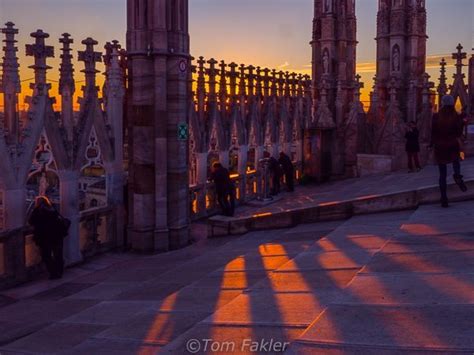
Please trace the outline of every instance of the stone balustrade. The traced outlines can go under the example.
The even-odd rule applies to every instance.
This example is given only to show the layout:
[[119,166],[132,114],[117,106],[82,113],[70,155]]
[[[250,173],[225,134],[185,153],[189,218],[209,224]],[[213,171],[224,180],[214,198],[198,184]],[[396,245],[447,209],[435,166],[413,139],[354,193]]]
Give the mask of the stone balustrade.
[[[196,196],[192,203],[194,214],[203,216],[205,201],[210,199],[206,190],[208,186],[207,182],[212,164],[218,161],[235,176],[237,189],[240,193],[238,200],[244,201],[256,197],[260,192],[260,180],[259,163],[266,151],[277,159],[281,150],[291,157],[296,166],[302,167],[304,130],[310,120],[312,103],[309,76],[234,63],[219,62],[212,58],[207,61],[201,56],[194,64],[189,75],[191,100],[189,106],[190,150],[190,183],[192,187],[192,196]],[[248,187],[256,185],[256,191]],[[301,169],[296,173],[301,177]],[[246,182],[251,178],[251,183]]]
[[[48,60],[56,55],[49,34],[42,30],[31,33],[32,43],[25,46],[25,52],[18,49],[16,36],[20,31],[9,21],[1,31],[5,37],[0,88],[3,109],[0,113],[0,228],[0,287],[27,280],[40,259],[27,224],[28,217],[36,196],[47,196],[58,210],[73,223],[64,244],[64,254],[67,265],[75,264],[96,253],[123,245],[124,220],[123,193],[125,181],[123,158],[123,126],[125,87],[124,53],[116,41],[105,44],[105,54],[96,50],[98,43],[90,37],[81,42],[84,50],[78,52],[78,61],[83,63],[84,81],[75,77],[73,61],[73,38],[65,32],[58,40],[61,46],[58,98],[50,92],[53,81],[47,73],[54,69],[48,65]],[[25,53],[32,73],[29,87],[21,85],[19,57]],[[97,63],[103,60],[105,64],[105,80],[102,88],[97,87]],[[74,102],[76,87],[79,82],[84,82],[78,100],[80,110],[75,110]],[[18,113],[18,107],[26,106],[26,110]],[[19,100],[29,94],[24,103]],[[62,104],[55,105],[57,98]]]

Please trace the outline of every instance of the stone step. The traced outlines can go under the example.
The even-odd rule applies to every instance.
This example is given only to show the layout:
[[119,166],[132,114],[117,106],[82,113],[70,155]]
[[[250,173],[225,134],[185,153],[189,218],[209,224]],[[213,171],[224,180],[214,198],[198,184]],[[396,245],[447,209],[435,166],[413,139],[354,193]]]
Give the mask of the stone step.
[[[292,227],[300,224],[349,219],[353,216],[404,210],[414,210],[421,205],[438,203],[440,198],[438,185],[431,185],[415,189],[382,194],[378,194],[347,200],[329,202],[276,212],[261,213],[250,216],[236,217],[215,216],[208,219],[208,238],[244,234],[251,231],[268,230]],[[448,195],[451,202],[474,200],[474,178],[466,178],[466,184],[469,190],[464,194],[454,183],[448,184]]]

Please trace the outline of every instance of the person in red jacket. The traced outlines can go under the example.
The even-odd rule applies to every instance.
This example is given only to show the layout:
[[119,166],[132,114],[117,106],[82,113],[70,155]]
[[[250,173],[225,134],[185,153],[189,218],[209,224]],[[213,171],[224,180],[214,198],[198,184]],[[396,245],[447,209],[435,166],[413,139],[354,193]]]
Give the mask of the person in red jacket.
[[463,192],[467,191],[467,187],[464,182],[461,174],[460,155],[460,141],[463,133],[464,123],[462,117],[455,111],[455,101],[452,96],[447,95],[442,98],[442,107],[438,113],[434,115],[432,129],[432,146],[434,146],[434,153],[436,161],[439,167],[439,184],[441,196],[441,203],[442,207],[449,207],[447,192],[447,165],[452,164],[454,173],[453,177],[455,182]]

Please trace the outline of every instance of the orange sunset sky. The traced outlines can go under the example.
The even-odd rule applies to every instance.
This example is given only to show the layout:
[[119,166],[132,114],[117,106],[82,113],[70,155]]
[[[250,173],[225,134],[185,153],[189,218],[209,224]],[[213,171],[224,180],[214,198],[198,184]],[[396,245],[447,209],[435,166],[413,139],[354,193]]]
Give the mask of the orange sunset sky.
[[[313,0],[189,0],[191,44],[193,56],[213,57],[217,59],[305,73],[310,73],[311,53],[310,47],[313,5]],[[57,41],[62,32],[69,32],[76,40],[73,49],[82,49],[79,41],[89,36],[99,40],[101,50],[105,42],[114,39],[124,42],[126,30],[126,0],[0,0],[0,22],[13,21],[20,30],[19,41],[19,52],[23,90],[20,100],[31,91],[26,87],[33,75],[28,66],[32,64],[32,58],[25,57],[25,43],[32,43],[29,34],[39,28],[51,34],[49,44],[56,45],[56,57],[48,62],[54,69],[50,71],[48,77],[52,84],[52,93],[56,95],[59,63],[59,46]],[[450,58],[458,43],[462,43],[469,54],[473,45],[473,32],[474,6],[472,0],[427,0],[429,42],[427,71],[436,82],[439,75],[439,62],[442,57]],[[356,0],[358,21],[358,70],[366,87],[363,93],[363,100],[367,100],[368,92],[372,85],[372,78],[375,72],[375,26],[377,7],[377,0]],[[76,63],[76,80],[83,80],[80,63]],[[99,71],[104,68],[99,64]],[[99,82],[103,80],[100,74]]]

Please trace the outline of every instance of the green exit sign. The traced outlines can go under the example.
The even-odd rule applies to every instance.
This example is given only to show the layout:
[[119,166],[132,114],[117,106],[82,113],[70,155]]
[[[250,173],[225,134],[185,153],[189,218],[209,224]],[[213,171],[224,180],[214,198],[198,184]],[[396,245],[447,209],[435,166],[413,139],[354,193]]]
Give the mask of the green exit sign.
[[188,125],[185,123],[181,123],[179,124],[178,125],[178,139],[181,140],[188,140],[189,136],[189,132]]

